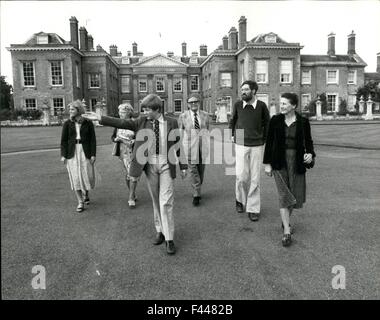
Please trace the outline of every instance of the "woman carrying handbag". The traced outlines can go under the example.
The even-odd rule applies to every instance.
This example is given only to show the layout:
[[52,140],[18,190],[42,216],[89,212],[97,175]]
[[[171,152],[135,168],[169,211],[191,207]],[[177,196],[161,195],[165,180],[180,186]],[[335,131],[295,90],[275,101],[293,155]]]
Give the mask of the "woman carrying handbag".
[[265,173],[269,176],[274,176],[279,196],[280,214],[282,221],[283,233],[282,242],[283,246],[288,246],[292,243],[291,234],[293,233],[290,226],[290,215],[294,209],[301,209],[306,200],[306,177],[305,179],[306,168],[313,167],[316,155],[314,150],[309,120],[303,117],[295,111],[298,104],[298,98],[296,94],[290,93],[285,93],[281,95],[280,108],[280,114],[273,116],[270,120],[264,154]]

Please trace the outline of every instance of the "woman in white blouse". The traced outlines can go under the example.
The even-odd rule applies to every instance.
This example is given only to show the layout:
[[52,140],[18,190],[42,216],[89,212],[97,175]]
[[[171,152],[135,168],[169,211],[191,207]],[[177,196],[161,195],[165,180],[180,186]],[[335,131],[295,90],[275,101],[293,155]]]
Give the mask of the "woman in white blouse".
[[95,187],[95,169],[94,165],[96,158],[96,139],[94,126],[91,120],[86,119],[81,116],[85,111],[84,105],[79,99],[69,104],[69,111],[70,117],[63,125],[61,139],[61,161],[66,165],[72,190],[74,190],[78,201],[77,212],[82,212],[84,209],[84,203],[89,204],[89,191]]

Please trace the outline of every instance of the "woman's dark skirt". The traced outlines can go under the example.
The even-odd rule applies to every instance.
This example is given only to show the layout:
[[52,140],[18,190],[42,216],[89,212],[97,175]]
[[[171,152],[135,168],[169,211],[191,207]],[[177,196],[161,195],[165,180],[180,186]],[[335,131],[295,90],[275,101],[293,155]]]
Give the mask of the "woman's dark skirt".
[[303,204],[306,200],[306,181],[305,174],[300,174],[296,172],[296,149],[286,149],[286,160],[287,166],[279,170],[273,170],[275,180],[279,196],[279,202],[280,208],[296,208],[294,209],[302,208]]

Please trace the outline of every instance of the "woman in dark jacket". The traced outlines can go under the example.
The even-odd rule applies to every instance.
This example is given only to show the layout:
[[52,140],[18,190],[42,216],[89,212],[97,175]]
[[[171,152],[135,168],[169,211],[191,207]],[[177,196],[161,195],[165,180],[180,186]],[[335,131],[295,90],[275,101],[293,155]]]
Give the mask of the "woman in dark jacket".
[[273,116],[270,121],[268,131],[264,155],[265,173],[270,176],[274,175],[277,188],[279,194],[280,212],[284,234],[282,240],[283,246],[289,246],[291,243],[291,231],[289,221],[292,210],[301,208],[306,199],[306,181],[305,177],[306,167],[311,167],[314,163],[315,154],[311,135],[310,124],[308,120],[295,112],[298,102],[297,95],[290,93],[285,93],[281,95],[280,110],[280,114]]
[[84,203],[89,204],[89,196],[88,191],[94,188],[95,174],[94,164],[96,159],[96,139],[94,127],[92,121],[86,119],[81,116],[85,111],[83,104],[79,99],[69,104],[69,110],[70,118],[63,125],[61,140],[61,160],[67,167],[71,187],[75,192],[78,201],[77,212],[82,212],[84,209]]

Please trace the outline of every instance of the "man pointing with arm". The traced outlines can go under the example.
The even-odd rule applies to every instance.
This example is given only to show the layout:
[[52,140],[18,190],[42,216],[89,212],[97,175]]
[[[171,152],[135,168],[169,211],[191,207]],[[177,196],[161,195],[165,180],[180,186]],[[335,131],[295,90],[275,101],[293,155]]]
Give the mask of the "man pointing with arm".
[[[173,215],[174,193],[174,180],[176,176],[176,160],[180,155],[179,143],[180,139],[177,121],[164,116],[161,112],[162,101],[158,95],[150,94],[142,100],[142,107],[145,111],[145,115],[134,121],[102,116],[92,113],[85,116],[92,120],[99,120],[100,125],[132,130],[136,132],[136,139],[133,151],[130,169],[130,176],[135,177],[139,177],[144,170],[147,178],[149,192],[153,203],[154,220],[156,231],[156,236],[153,244],[158,245],[166,241],[166,250],[168,254],[174,254],[176,250],[173,239],[174,237],[174,220]],[[182,179],[187,175],[187,162],[180,159],[179,163]]]

